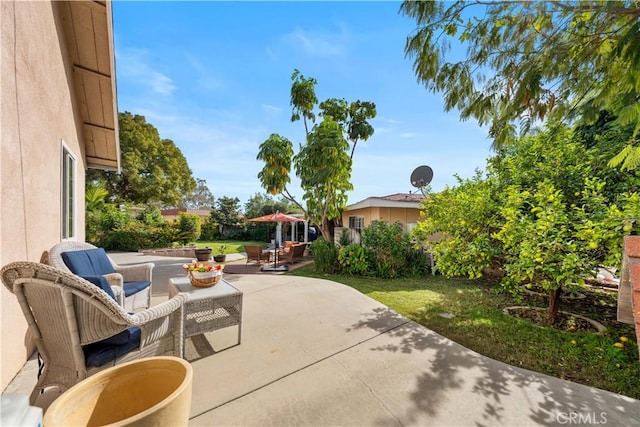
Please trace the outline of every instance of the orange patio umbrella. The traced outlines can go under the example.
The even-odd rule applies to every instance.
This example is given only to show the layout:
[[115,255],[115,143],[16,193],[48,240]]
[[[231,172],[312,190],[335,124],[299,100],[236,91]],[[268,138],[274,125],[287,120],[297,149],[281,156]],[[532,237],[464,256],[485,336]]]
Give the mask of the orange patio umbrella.
[[281,213],[278,210],[274,213],[265,215],[260,217],[250,219],[247,221],[256,222],[303,222],[304,219],[299,218],[289,215]]
[[[304,219],[302,219],[276,211],[275,213],[265,215],[260,217],[250,219],[247,221],[254,222],[274,222],[278,223],[287,222],[304,222]],[[274,253],[274,266],[263,266],[261,269],[264,271],[287,271],[288,267],[285,265],[278,266],[278,252],[277,249]]]

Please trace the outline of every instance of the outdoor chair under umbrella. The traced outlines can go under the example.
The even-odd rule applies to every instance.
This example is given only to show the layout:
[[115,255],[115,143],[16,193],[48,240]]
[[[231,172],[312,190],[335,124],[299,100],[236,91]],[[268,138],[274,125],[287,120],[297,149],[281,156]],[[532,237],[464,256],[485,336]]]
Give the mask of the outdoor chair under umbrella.
[[[278,223],[287,222],[303,222],[304,220],[293,216],[281,213],[278,210],[274,213],[247,220],[253,222],[274,222]],[[261,268],[262,271],[288,271],[288,265],[278,265],[278,241],[276,244],[274,255],[274,262],[273,266],[269,265],[263,266]]]

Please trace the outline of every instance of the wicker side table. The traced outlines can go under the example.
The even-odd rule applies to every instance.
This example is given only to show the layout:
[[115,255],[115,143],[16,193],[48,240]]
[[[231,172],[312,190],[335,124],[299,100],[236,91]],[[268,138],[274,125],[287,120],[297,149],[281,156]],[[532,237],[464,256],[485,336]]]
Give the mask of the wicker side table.
[[243,293],[223,279],[214,286],[207,288],[196,288],[191,285],[188,276],[169,279],[169,296],[171,297],[178,293],[186,295],[188,299],[184,306],[184,338],[232,326],[238,325],[238,346],[241,342],[242,305]]

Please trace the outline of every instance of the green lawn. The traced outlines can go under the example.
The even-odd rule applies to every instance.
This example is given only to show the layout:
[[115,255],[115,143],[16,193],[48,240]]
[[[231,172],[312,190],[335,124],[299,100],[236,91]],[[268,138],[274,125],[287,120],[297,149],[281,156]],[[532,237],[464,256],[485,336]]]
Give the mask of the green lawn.
[[[543,306],[544,302],[534,300],[516,301],[509,295],[500,291],[500,287],[483,281],[460,279],[447,279],[440,276],[429,276],[424,278],[387,280],[351,276],[329,275],[314,272],[312,265],[290,271],[291,275],[323,278],[348,285],[389,307],[395,311],[466,347],[489,357],[520,367],[640,399],[640,363],[638,359],[638,349],[633,328],[615,321],[615,294],[596,293],[591,299],[597,301],[601,308],[594,310],[577,302],[560,308],[578,314],[584,314],[605,324],[610,329],[604,336],[588,332],[565,332],[550,328],[536,326],[526,320],[517,319],[504,313],[502,308],[523,303]],[[617,349],[614,345],[622,335],[629,339],[622,349]],[[442,313],[454,314],[453,318],[441,317]]]
[[225,254],[238,253],[244,252],[244,245],[260,245],[266,248],[266,243],[259,241],[249,241],[227,240],[217,240],[215,241],[199,241],[195,243],[196,247],[201,248],[207,247],[212,248],[212,254],[219,254],[221,245],[226,243],[227,245],[225,250]]

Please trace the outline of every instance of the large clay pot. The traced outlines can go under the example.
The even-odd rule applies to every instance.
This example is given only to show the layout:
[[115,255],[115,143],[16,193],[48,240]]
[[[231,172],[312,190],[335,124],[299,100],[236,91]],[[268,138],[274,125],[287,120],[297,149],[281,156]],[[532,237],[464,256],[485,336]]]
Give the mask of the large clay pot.
[[191,365],[181,358],[166,356],[157,356],[130,362],[107,369],[87,378],[70,388],[54,401],[45,413],[43,424],[47,426],[69,426],[73,425],[94,426],[110,425],[115,426],[188,426],[191,401],[193,371]]
[[195,249],[195,255],[197,260],[200,261],[209,261],[211,257],[212,248],[202,248],[200,249]]

